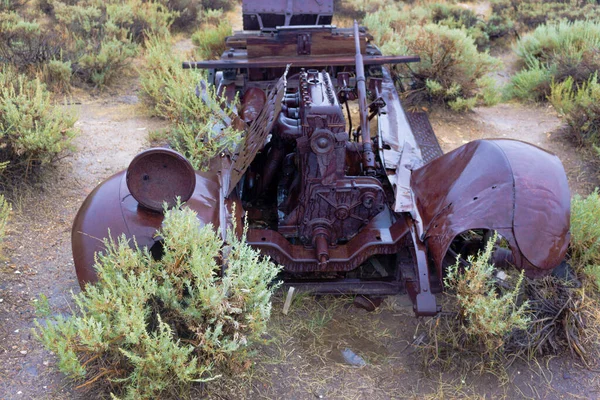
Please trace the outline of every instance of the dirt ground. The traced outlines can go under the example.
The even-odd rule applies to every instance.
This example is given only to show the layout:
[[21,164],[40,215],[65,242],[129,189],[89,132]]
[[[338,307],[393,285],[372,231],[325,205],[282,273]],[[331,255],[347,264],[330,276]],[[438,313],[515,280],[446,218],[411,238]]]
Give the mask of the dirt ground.
[[[524,398],[547,399],[598,398],[600,389],[597,373],[584,368],[569,353],[528,363],[520,361],[507,368],[481,370],[481,364],[451,364],[430,369],[424,367],[424,360],[411,345],[419,335],[424,320],[414,318],[408,298],[401,296],[388,298],[375,313],[353,308],[351,299],[343,298],[298,296],[288,316],[282,315],[280,294],[275,303],[268,334],[252,350],[253,366],[247,371],[194,390],[195,396],[220,399],[261,398],[309,399],[470,398]],[[91,96],[83,92],[72,95],[70,107],[78,111],[80,133],[74,143],[75,151],[48,172],[39,183],[9,194],[15,211],[7,246],[8,260],[0,263],[0,399],[80,399],[94,397],[56,371],[56,357],[43,349],[32,333],[35,319],[43,323],[49,316],[72,313],[71,292],[79,291],[73,265],[70,246],[71,224],[82,201],[99,182],[127,166],[132,157],[147,146],[148,133],[165,127],[165,122],[147,116],[139,99],[139,87],[134,76],[125,79],[118,89]],[[502,104],[461,115],[439,110],[432,112],[431,121],[445,152],[477,138],[506,137],[527,141],[556,153],[565,164],[573,193],[586,194],[599,184],[597,168],[582,156],[582,151],[565,138],[560,120],[549,107]]]

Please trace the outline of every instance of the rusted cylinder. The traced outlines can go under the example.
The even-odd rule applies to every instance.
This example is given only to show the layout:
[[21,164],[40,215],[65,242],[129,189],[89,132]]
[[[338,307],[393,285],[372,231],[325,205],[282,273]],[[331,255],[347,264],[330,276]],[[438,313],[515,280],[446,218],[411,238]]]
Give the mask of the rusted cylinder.
[[316,227],[313,232],[314,236],[314,243],[316,256],[318,261],[320,265],[325,265],[329,259],[328,229],[322,227]]
[[266,96],[263,90],[256,88],[249,88],[245,93],[242,99],[242,105],[241,114],[242,118],[246,123],[250,123],[255,120],[260,112],[264,106],[266,102]]

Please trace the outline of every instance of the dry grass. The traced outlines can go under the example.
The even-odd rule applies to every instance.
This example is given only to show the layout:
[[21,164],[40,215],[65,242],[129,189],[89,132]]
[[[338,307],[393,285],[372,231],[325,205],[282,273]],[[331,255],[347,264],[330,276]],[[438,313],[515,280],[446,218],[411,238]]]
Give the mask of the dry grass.
[[[238,376],[228,378],[222,381],[209,384],[207,389],[210,396],[227,398],[234,395],[255,398],[273,398],[283,393],[289,393],[291,397],[303,398],[320,397],[345,399],[368,398],[381,398],[388,389],[399,384],[394,376],[406,375],[407,367],[398,364],[398,355],[390,351],[390,346],[405,347],[398,340],[397,335],[384,325],[382,315],[390,316],[391,306],[384,306],[372,314],[352,307],[352,297],[338,296],[314,297],[300,292],[294,299],[288,315],[282,314],[283,301],[282,296],[277,296],[266,336],[263,343],[255,348],[253,367],[245,373],[242,379]],[[367,366],[355,367],[345,362],[341,353],[346,348],[350,349],[366,361]]]

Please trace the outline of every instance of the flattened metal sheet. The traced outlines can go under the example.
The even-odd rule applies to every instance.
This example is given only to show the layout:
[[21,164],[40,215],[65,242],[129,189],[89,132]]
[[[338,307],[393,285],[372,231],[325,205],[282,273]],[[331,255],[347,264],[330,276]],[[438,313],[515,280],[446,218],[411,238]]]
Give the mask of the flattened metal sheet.
[[228,196],[240,180],[257,154],[263,147],[267,138],[280,111],[282,102],[286,88],[286,83],[287,68],[286,71],[268,95],[265,105],[246,133],[246,136],[239,146],[232,158],[233,161],[229,177],[229,185],[226,193]]
[[422,112],[407,112],[406,115],[412,130],[416,141],[421,151],[424,163],[426,164],[444,154],[435,135],[426,113]]

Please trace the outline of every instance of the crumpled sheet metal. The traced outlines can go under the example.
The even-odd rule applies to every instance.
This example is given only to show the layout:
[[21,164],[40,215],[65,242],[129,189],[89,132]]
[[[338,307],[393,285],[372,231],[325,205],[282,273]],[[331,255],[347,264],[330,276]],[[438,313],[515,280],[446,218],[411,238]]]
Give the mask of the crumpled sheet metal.
[[545,276],[564,259],[570,239],[570,193],[565,172],[560,160],[554,155],[533,145],[515,140],[497,139],[471,142],[449,153],[414,171],[411,177],[411,185],[416,205],[423,223],[423,234],[421,239],[426,242],[441,279],[442,261],[452,241],[458,234],[471,229],[490,229],[498,231],[510,244],[516,266],[525,270],[525,274],[531,278]]

